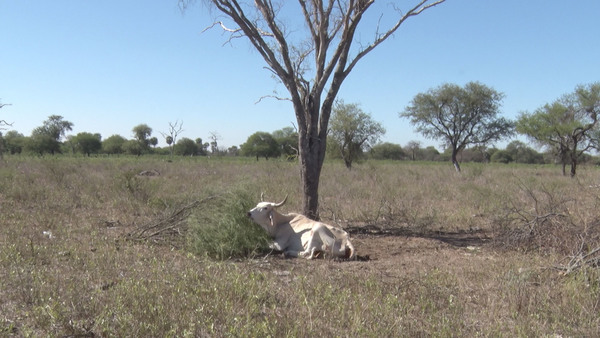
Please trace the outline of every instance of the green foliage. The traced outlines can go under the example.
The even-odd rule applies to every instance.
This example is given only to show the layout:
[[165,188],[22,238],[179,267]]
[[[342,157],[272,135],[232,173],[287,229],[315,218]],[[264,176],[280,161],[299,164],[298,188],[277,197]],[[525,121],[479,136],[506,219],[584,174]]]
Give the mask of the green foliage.
[[[139,147],[128,146],[128,150],[125,150],[133,154],[140,155],[143,153],[148,152],[152,141],[150,137],[152,134],[152,128],[145,124],[139,124],[132,129],[134,136],[135,140],[139,143]],[[158,141],[156,139],[156,144]]]
[[406,154],[400,145],[394,144],[387,142],[381,143],[374,146],[370,149],[370,154],[373,159],[377,159],[384,160],[382,159],[401,160],[406,157]]
[[371,116],[363,111],[358,104],[345,104],[341,99],[335,104],[330,122],[330,129],[328,137],[328,149],[339,154],[344,161],[346,167],[350,169],[354,161],[360,159],[364,152],[369,147],[374,145],[385,132],[385,128],[380,123],[373,120]]
[[54,154],[60,152],[60,143],[55,139],[51,136],[46,134],[35,134],[28,138],[27,137],[24,147],[25,152],[28,153],[37,155],[50,154]]
[[27,138],[23,135],[14,130],[12,130],[7,132],[7,133],[3,135],[4,143],[4,150],[10,154],[19,154],[23,151]]
[[179,155],[186,156],[197,155],[199,152],[199,147],[197,143],[191,139],[185,137],[178,140],[173,149],[174,153],[174,154]]
[[266,159],[270,158],[279,157],[281,154],[280,146],[272,135],[266,132],[256,132],[249,137],[245,143],[241,145],[241,151],[242,155],[247,156],[255,156],[258,162],[259,157],[263,157]]
[[99,152],[102,148],[101,135],[96,133],[97,134],[92,134],[87,132],[83,132],[77,134],[71,141],[74,145],[75,150],[89,156],[91,154],[95,154]]
[[463,87],[453,84],[444,84],[437,88],[431,89],[427,92],[416,95],[404,112],[400,113],[400,117],[408,118],[417,131],[427,138],[441,141],[447,144],[451,151],[451,159],[456,169],[461,171],[456,157],[459,152],[471,145],[485,145],[500,140],[513,134],[513,122],[498,116],[501,102],[504,95],[491,88],[477,82],[470,82]]
[[105,139],[102,143],[102,152],[108,154],[120,154],[124,152],[124,147],[123,149],[124,143],[128,141],[123,137],[119,135],[113,135]]
[[543,164],[544,162],[543,154],[539,153],[527,145],[520,141],[513,141],[507,145],[506,150],[514,162],[518,163],[539,164]]
[[67,121],[63,120],[63,117],[58,115],[52,115],[44,122],[43,126],[37,128],[32,131],[32,136],[41,135],[45,135],[50,137],[56,141],[56,142],[60,142],[60,139],[65,136],[67,131],[71,131],[74,123]]
[[143,144],[136,140],[128,140],[123,143],[122,148],[123,150],[126,154],[139,156],[143,154],[147,148]]
[[500,163],[509,163],[514,161],[513,157],[511,155],[508,151],[504,150],[498,150],[493,153],[490,159],[491,162]]
[[249,210],[255,206],[256,200],[248,191],[239,188],[219,195],[206,201],[204,208],[193,213],[188,222],[190,229],[190,237],[189,242],[190,250],[198,255],[205,256],[220,260],[252,256],[268,247],[268,243],[272,241],[260,226],[252,222],[246,215]]
[[287,156],[293,156],[297,155],[298,149],[298,133],[291,127],[285,127],[280,130],[277,130],[272,133],[273,138],[274,138],[280,147],[282,153]]
[[597,123],[600,110],[600,81],[586,86],[578,86],[573,93],[567,94],[551,103],[546,104],[532,113],[525,112],[521,113],[516,123],[516,131],[526,136],[541,146],[552,150],[563,164],[571,163],[571,176],[575,176],[577,163],[583,153],[590,149],[598,149],[598,132]]

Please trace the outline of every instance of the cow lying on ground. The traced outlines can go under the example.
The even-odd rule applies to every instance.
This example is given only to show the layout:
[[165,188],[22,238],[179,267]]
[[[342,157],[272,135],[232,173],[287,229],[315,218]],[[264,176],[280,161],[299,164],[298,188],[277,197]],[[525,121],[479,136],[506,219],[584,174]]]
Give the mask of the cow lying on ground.
[[247,213],[248,217],[257,224],[261,225],[274,240],[272,248],[279,251],[283,251],[285,255],[296,257],[303,257],[311,260],[320,254],[326,254],[335,257],[353,259],[356,257],[355,250],[350,241],[348,233],[341,229],[316,221],[310,219],[303,215],[294,213],[286,214],[279,213],[276,208],[280,207],[287,201],[287,197],[279,203],[265,202],[261,202],[255,207]]

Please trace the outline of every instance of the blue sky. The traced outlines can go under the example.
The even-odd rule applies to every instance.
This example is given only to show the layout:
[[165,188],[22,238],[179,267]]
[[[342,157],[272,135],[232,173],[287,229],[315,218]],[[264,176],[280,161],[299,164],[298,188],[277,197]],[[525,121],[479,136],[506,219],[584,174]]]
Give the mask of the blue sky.
[[[117,134],[132,139],[132,127],[142,123],[149,125],[164,146],[160,132],[167,132],[169,122],[183,121],[182,137],[208,139],[212,131],[220,136],[219,144],[224,147],[241,144],[256,131],[271,132],[297,123],[290,102],[271,99],[257,100],[276,91],[284,97],[285,91],[264,67],[264,62],[245,40],[238,39],[226,45],[227,37],[217,28],[202,33],[218,14],[199,4],[182,14],[176,1],[106,0],[0,1],[0,101],[7,105],[0,111],[0,118],[13,123],[12,128],[27,136],[50,115],[59,115],[74,123],[72,135],[82,132],[100,133],[105,138]],[[362,109],[387,128],[383,141],[404,145],[413,139],[439,148],[439,142],[425,139],[398,115],[416,94],[446,83],[464,84],[470,81],[478,81],[504,93],[502,116],[513,119],[522,111],[531,111],[574,90],[577,85],[600,81],[600,1],[594,0],[448,0],[443,4],[405,22],[395,35],[361,60],[342,86],[339,96],[347,103],[359,103]],[[373,33],[375,20],[384,12],[383,22],[394,17],[388,1],[380,1],[366,18],[356,40],[366,42]]]

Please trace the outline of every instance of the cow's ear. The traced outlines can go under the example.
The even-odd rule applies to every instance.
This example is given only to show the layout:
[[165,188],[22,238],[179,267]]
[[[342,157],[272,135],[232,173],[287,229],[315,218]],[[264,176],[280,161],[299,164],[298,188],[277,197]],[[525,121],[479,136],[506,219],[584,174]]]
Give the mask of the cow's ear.
[[274,226],[273,213],[273,212],[272,210],[269,214],[269,218],[271,226]]

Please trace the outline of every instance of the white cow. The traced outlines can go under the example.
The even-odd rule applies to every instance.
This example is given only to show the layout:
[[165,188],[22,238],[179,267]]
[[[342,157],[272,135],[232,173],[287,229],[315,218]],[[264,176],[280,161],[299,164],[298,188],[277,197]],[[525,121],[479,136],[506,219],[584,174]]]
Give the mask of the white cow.
[[352,259],[356,257],[355,250],[350,241],[348,233],[342,229],[312,220],[303,215],[294,213],[286,214],[279,213],[276,208],[280,207],[287,201],[287,197],[279,203],[265,202],[261,202],[246,214],[246,215],[256,223],[262,226],[274,240],[274,242],[271,247],[276,250],[283,251],[286,255],[296,257],[303,257],[309,259],[313,259],[320,253],[328,254],[334,257],[338,257]]

